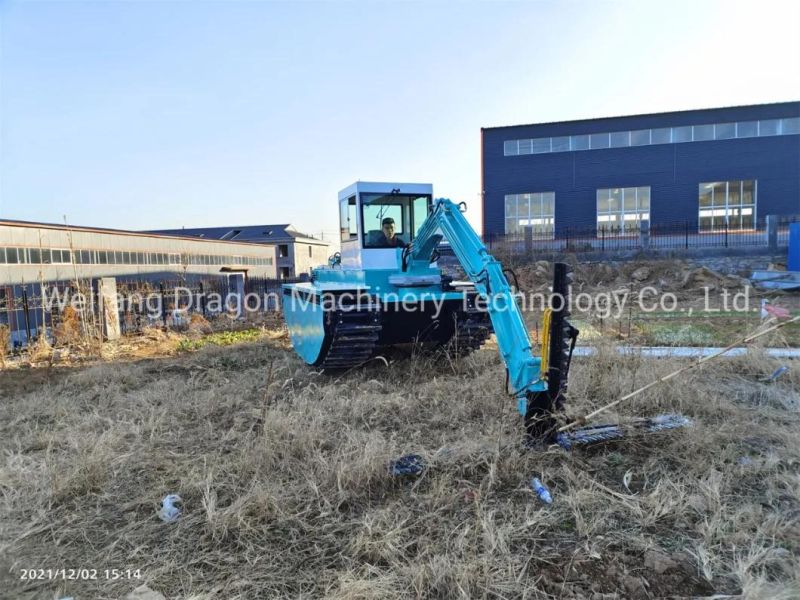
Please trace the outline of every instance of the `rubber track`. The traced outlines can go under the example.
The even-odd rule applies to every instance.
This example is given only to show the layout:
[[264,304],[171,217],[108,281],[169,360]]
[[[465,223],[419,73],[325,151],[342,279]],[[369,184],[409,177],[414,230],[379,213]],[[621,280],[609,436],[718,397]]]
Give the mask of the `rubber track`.
[[342,310],[331,313],[331,321],[326,328],[326,336],[329,329],[332,339],[324,360],[320,365],[323,369],[345,369],[358,366],[372,357],[375,351],[382,327],[379,310],[374,310],[374,305],[361,306],[359,310]]
[[455,335],[447,342],[442,345],[458,357],[463,357],[482,346],[493,332],[491,321],[488,313],[470,307],[467,311],[458,311],[454,316],[457,320]]
[[[376,352],[382,327],[380,311],[374,310],[374,306],[368,305],[356,310],[331,312],[331,320],[326,329],[332,337],[331,342],[324,359],[319,365],[322,369],[338,370],[356,367],[370,359]],[[471,308],[466,311],[459,311],[453,316],[457,319],[456,332],[452,337],[440,345],[458,357],[463,357],[482,346],[493,331],[488,313]]]

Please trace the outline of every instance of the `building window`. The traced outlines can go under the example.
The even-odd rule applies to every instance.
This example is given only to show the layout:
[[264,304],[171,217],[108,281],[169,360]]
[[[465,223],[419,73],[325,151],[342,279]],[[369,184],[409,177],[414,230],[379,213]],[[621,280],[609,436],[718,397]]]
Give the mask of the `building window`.
[[600,133],[598,134],[591,134],[590,139],[590,145],[591,149],[604,149],[609,147],[609,141],[610,133]]
[[756,221],[756,198],[757,182],[754,180],[709,182],[699,184],[699,230],[717,230],[726,228],[730,230],[747,230],[754,229]]
[[310,244],[308,247],[308,257],[311,258],[312,258],[312,247]]
[[648,129],[644,130],[631,131],[630,136],[630,145],[633,146],[649,145],[651,142],[651,130]]
[[589,150],[590,146],[590,140],[588,135],[576,135],[570,137],[571,141],[571,150]]
[[504,156],[510,156],[625,147],[677,143],[735,139],[751,137],[793,135],[800,133],[800,116],[778,119],[704,124],[625,131],[603,132],[591,134],[512,140],[504,140]]
[[718,140],[731,139],[736,137],[736,123],[724,123],[722,124],[718,124],[714,126],[714,138]]
[[650,130],[651,140],[650,144],[668,144],[672,142],[672,129],[668,127],[666,128],[657,128]]
[[773,136],[779,134],[780,124],[780,120],[776,119],[770,119],[768,120],[763,120],[759,121],[759,136]]
[[693,141],[708,141],[714,139],[714,125],[697,125],[693,127]]
[[800,117],[782,119],[782,134],[787,135],[800,134]]
[[650,220],[650,186],[641,187],[598,189],[596,194],[597,198],[597,237],[612,235],[630,235],[639,232],[641,220]]
[[554,235],[554,215],[555,193],[550,192],[515,194],[505,196],[505,234],[510,235],[518,235],[523,233],[526,226],[531,226],[534,237],[552,239]]
[[561,152],[570,150],[570,136],[565,136],[563,137],[555,137],[551,138],[552,152]]
[[610,134],[610,146],[614,148],[623,147],[628,147],[630,144],[630,132],[625,131],[623,132],[614,132]]
[[288,257],[288,245],[286,244],[280,244],[278,247],[278,255],[281,259],[282,258]]
[[290,268],[288,267],[280,267],[279,272],[280,270],[280,278],[285,279],[290,277]]
[[754,137],[758,135],[758,121],[748,121],[746,122],[737,122],[736,127],[737,132],[736,134],[738,138]]

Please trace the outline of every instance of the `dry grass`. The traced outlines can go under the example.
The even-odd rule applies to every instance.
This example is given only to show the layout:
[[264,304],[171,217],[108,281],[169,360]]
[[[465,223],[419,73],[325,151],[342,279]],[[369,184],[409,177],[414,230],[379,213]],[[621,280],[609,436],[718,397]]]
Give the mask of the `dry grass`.
[[4,367],[6,364],[6,357],[8,353],[10,346],[11,339],[10,332],[8,326],[0,324],[0,367]]
[[[742,594],[749,598],[794,598],[800,596],[800,442],[798,406],[788,401],[800,386],[800,364],[771,386],[757,381],[778,365],[755,352],[745,359],[728,359],[642,395],[635,404],[620,407],[622,416],[680,411],[696,420],[694,428],[567,453],[556,449],[537,452],[521,448],[521,421],[502,392],[503,370],[495,351],[484,350],[460,362],[435,366],[421,359],[382,363],[333,379],[305,368],[278,334],[266,340],[230,348],[209,347],[179,356],[48,371],[46,376],[25,378],[22,372],[0,372],[0,575],[0,589],[13,598],[120,598],[142,582],[172,598],[329,597],[347,599],[386,598],[637,598]],[[571,412],[580,414],[677,367],[675,361],[620,357],[609,348],[590,359],[576,359],[571,382]],[[99,581],[19,582],[20,568],[98,568]],[[386,468],[391,458],[411,452],[423,455],[430,468],[417,481],[392,478]],[[164,524],[155,516],[159,501],[167,493],[180,493],[186,512],[176,524]],[[526,486],[533,475],[550,485],[555,504],[544,507]],[[102,569],[141,569],[142,581],[104,580]],[[272,363],[272,383],[266,391],[268,364]]]

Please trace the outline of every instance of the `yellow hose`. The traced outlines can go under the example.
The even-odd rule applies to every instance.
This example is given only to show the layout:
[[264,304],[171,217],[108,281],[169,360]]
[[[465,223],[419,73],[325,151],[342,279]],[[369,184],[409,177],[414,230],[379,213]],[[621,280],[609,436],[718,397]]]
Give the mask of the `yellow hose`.
[[541,377],[545,378],[547,375],[549,367],[549,351],[551,331],[552,308],[546,308],[543,315],[541,342],[541,362],[540,369]]

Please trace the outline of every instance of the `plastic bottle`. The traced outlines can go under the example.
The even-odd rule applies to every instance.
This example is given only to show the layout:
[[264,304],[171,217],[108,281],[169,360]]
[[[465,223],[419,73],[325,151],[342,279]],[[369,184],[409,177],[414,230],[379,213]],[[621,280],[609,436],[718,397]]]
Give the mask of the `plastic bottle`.
[[182,512],[182,498],[176,494],[171,494],[164,497],[161,504],[158,514],[162,521],[169,523],[177,521]]
[[531,482],[531,487],[537,495],[542,502],[546,504],[552,504],[552,499],[551,495],[549,491],[542,483],[539,479],[534,477]]

